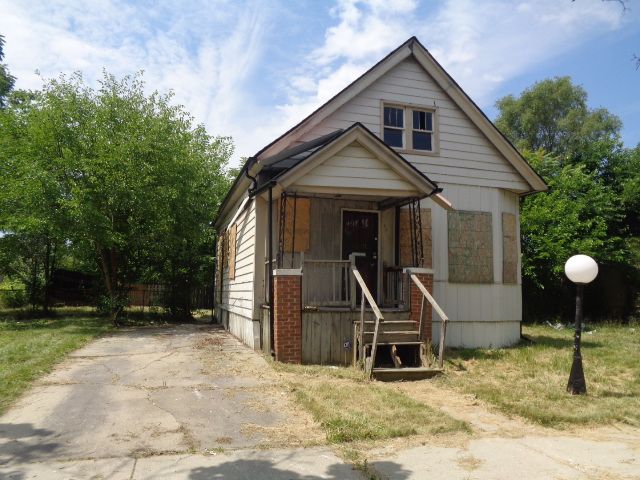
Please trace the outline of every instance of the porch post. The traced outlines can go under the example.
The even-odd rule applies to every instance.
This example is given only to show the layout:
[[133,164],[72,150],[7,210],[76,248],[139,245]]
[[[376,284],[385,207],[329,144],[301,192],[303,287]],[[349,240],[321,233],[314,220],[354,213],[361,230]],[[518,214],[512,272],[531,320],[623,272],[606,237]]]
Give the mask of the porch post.
[[274,285],[273,310],[274,316],[274,329],[273,333],[274,341],[275,360],[286,363],[301,363],[302,327],[302,308],[301,295],[302,269],[277,269],[273,271]]
[[[422,303],[423,295],[413,281],[409,280],[410,290],[410,319],[416,322],[416,327],[421,324],[422,328],[420,334],[420,339],[425,342],[431,342],[432,338],[432,308],[430,303],[425,298],[424,305],[424,310],[422,322],[420,318],[422,307]],[[408,268],[404,270],[407,275],[415,274],[430,294],[433,294],[433,270],[426,268]]]

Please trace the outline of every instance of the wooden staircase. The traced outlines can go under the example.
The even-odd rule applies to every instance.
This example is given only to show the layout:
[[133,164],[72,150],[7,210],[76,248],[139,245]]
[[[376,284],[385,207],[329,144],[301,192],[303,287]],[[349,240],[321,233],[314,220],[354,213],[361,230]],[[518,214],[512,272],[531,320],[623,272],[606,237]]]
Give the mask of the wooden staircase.
[[[431,377],[443,371],[444,345],[447,317],[415,274],[409,274],[410,278],[422,294],[422,302],[419,324],[410,319],[410,312],[388,311],[383,315],[356,267],[352,265],[351,270],[354,279],[361,287],[360,320],[354,323],[354,337],[353,360],[354,365],[361,365],[370,376],[380,381],[405,380],[417,380]],[[434,368],[431,364],[430,345],[422,341],[420,333],[426,309],[433,307],[442,319],[439,355],[439,368]],[[370,310],[365,309],[368,303]]]
[[[402,381],[419,380],[433,377],[443,370],[429,366],[425,353],[426,346],[420,339],[417,323],[409,319],[409,312],[384,312],[385,320],[380,322],[377,341],[377,352],[372,370],[372,376],[376,379],[382,381]],[[369,320],[364,322],[365,329],[362,336],[365,349],[365,356],[369,356],[372,348],[374,333],[375,321]]]

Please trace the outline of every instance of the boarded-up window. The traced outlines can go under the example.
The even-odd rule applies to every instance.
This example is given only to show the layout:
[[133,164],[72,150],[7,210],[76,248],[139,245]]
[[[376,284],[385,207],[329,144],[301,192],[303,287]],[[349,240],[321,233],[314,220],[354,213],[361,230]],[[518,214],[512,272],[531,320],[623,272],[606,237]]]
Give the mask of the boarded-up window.
[[517,239],[516,216],[510,213],[502,213],[503,250],[503,283],[508,284],[513,284],[517,283],[518,252],[517,251]]
[[[411,221],[411,217],[409,209],[404,208],[400,209],[399,226],[399,256],[400,266],[413,266],[412,240]],[[421,209],[422,239],[424,263],[424,268],[432,268],[432,246],[431,223],[431,209]]]
[[493,283],[492,216],[490,212],[456,211],[448,213],[448,247],[449,281],[460,283]]
[[215,280],[216,284],[216,297],[217,303],[221,301],[222,282],[222,278],[224,250],[224,234],[220,232],[218,239],[216,247],[216,276]]
[[[302,198],[286,197],[284,239],[284,252],[291,252],[293,244],[294,252],[305,252],[309,251],[310,245],[310,199],[306,198]],[[295,223],[294,220],[294,211],[295,213]],[[295,228],[295,236],[294,233],[294,226]]]
[[229,230],[228,237],[229,251],[228,255],[229,273],[229,279],[235,279],[236,262],[237,236],[237,225],[233,224]]
[[228,268],[229,248],[229,242],[228,244],[229,237],[228,233],[224,232],[223,232],[221,236],[222,236],[222,245],[223,251],[222,255],[223,263],[223,267],[222,265],[223,270]]

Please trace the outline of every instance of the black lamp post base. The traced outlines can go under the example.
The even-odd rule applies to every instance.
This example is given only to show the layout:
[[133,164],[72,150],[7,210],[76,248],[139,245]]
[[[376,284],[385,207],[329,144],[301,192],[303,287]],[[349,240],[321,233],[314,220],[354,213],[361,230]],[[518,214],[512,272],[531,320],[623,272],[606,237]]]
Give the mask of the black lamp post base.
[[575,358],[574,358],[567,387],[567,392],[573,395],[587,394],[586,387],[586,383],[582,363],[581,357]]

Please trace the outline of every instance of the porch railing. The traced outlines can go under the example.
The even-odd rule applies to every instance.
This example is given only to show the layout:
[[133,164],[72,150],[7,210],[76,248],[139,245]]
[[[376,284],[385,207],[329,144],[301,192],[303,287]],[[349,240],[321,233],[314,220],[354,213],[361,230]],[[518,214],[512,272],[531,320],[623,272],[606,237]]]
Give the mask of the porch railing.
[[397,266],[385,266],[383,270],[383,305],[396,307],[400,308],[408,306],[407,298],[408,300],[409,285],[408,278],[404,271],[403,267]]
[[[380,322],[384,320],[383,316],[380,311],[367,286],[356,267],[352,265],[351,270],[353,277],[361,289],[360,316],[360,320],[359,327],[356,331],[356,337],[358,342],[359,356],[360,360],[364,362],[365,372],[371,377],[375,364],[379,326]],[[365,298],[375,317],[375,323],[371,348],[371,355],[366,358],[365,343],[364,345],[365,325],[364,321],[365,315]]]
[[355,282],[350,279],[350,269],[354,264],[354,258],[344,260],[322,259],[312,259],[302,258],[303,277],[302,298],[303,306],[328,307],[351,307],[355,292]]
[[441,318],[441,323],[439,343],[439,353],[438,357],[439,361],[439,366],[442,370],[444,361],[444,353],[446,330],[448,320],[448,317],[415,274],[410,274],[410,278],[418,288],[422,294],[422,298],[421,307],[419,327],[418,331],[422,333],[422,327],[424,315],[426,313],[425,304],[425,298]]

